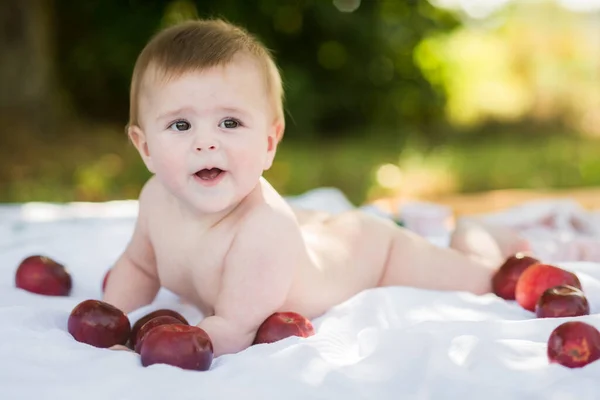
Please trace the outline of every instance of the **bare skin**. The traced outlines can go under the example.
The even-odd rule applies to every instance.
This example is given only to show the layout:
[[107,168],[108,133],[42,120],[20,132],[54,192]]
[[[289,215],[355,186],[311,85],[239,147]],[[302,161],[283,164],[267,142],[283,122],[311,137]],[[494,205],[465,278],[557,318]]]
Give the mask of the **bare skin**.
[[151,70],[145,78],[140,97],[140,125],[130,127],[129,135],[147,167],[154,175],[146,184],[139,198],[139,213],[132,239],[113,267],[103,299],[128,313],[152,302],[161,285],[199,308],[206,317],[198,324],[212,339],[215,356],[239,352],[251,345],[258,327],[271,314],[278,311],[294,311],[312,319],[365,289],[384,286],[411,286],[425,289],[467,291],[478,294],[489,293],[491,276],[504,254],[511,249],[512,236],[477,228],[475,224],[460,226],[453,236],[453,248],[436,247],[425,239],[386,220],[355,211],[334,215],[294,211],[260,174],[271,166],[283,127],[282,122],[273,117],[260,69],[248,57],[240,57],[229,65],[199,72],[191,72],[164,82],[154,79]]
[[[294,311],[313,319],[365,289],[383,286],[409,286],[427,289],[466,291],[481,295],[490,291],[490,281],[495,265],[452,249],[435,246],[421,237],[382,219],[356,211],[335,215],[302,211],[297,214],[264,179],[242,203],[214,225],[207,227],[183,214],[172,197],[155,178],[146,185],[140,197],[140,213],[133,238],[112,271],[104,299],[128,313],[152,302],[161,285],[199,308],[207,317],[197,325],[207,331],[213,342],[216,356],[241,351],[251,344],[258,326],[272,313],[278,311]],[[466,236],[458,230],[453,239],[459,241]]]

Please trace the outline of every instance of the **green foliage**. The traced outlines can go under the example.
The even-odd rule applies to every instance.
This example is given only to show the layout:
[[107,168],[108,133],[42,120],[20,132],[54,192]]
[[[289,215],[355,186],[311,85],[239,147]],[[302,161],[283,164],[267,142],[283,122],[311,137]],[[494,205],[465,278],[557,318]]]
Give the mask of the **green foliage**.
[[71,98],[76,112],[86,117],[125,124],[128,113],[128,94],[130,75],[137,55],[151,35],[162,27],[187,18],[221,17],[245,27],[260,38],[274,53],[283,75],[286,91],[287,137],[333,139],[369,136],[371,131],[390,132],[388,137],[407,136],[412,132],[428,133],[442,120],[443,100],[423,77],[413,58],[413,51],[424,36],[435,31],[452,29],[456,23],[448,14],[431,6],[428,1],[362,1],[358,9],[350,14],[339,11],[330,0],[265,0],[249,1],[217,0],[131,1],[111,0],[62,0],[55,3],[56,32],[60,79]]
[[[363,0],[354,12],[342,12],[337,7],[357,5],[355,0],[54,0],[52,35],[54,63],[62,98],[68,98],[73,118],[51,136],[40,129],[5,129],[9,134],[0,136],[0,201],[100,201],[136,197],[149,174],[122,131],[128,117],[130,76],[137,56],[149,38],[161,28],[191,18],[219,17],[244,26],[274,52],[283,76],[286,94],[287,130],[273,168],[265,176],[286,196],[322,186],[336,186],[358,204],[374,196],[410,193],[422,195],[510,188],[564,188],[597,185],[600,181],[599,142],[590,137],[600,135],[597,113],[598,88],[593,71],[598,71],[597,43],[585,16],[565,13],[555,5],[512,3],[511,9],[490,22],[459,24],[452,15],[432,6],[428,0]],[[559,132],[538,131],[540,122]],[[32,116],[38,127],[39,112]]]

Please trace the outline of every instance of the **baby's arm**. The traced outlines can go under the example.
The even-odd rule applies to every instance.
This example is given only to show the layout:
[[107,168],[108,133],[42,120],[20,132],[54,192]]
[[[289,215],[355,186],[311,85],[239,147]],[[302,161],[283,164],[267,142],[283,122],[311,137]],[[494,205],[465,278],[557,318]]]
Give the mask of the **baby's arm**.
[[125,250],[117,260],[112,268],[108,279],[103,301],[111,304],[127,313],[152,302],[158,292],[160,285],[157,277],[154,253],[149,240],[147,226],[148,204],[148,197],[152,189],[152,183],[148,182],[140,194],[138,216],[132,237]]
[[242,224],[225,261],[222,283],[215,307],[215,315],[206,318],[197,325],[207,332],[213,343],[215,356],[238,352],[250,346],[254,339],[257,329],[264,320],[283,306],[296,271],[296,265],[303,256],[302,238],[298,227],[292,219],[268,209],[256,213]]

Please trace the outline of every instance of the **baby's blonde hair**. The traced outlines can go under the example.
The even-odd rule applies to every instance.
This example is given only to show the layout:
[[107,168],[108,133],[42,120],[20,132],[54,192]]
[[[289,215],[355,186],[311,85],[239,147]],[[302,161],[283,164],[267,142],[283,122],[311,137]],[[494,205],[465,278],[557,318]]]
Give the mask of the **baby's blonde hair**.
[[267,92],[273,105],[275,120],[284,125],[283,104],[283,92],[282,83],[279,71],[270,52],[258,39],[242,28],[220,19],[212,20],[197,20],[189,21],[172,26],[161,31],[150,40],[140,54],[134,67],[130,91],[130,105],[129,126],[139,125],[138,102],[142,81],[146,72],[151,68],[155,70],[166,79],[179,76],[188,72],[199,71],[213,67],[226,65],[234,60],[234,56],[241,54],[248,55],[257,60],[263,69],[267,87]]

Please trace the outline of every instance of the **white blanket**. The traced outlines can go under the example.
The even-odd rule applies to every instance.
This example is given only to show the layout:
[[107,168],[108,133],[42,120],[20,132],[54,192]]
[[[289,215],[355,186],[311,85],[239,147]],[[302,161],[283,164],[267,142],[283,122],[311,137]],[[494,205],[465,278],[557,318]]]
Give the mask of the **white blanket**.
[[[575,370],[547,363],[546,342],[551,331],[566,319],[538,319],[514,303],[504,301],[493,295],[478,296],[455,292],[438,292],[399,287],[373,289],[359,294],[314,321],[317,335],[304,339],[292,337],[274,344],[254,346],[238,354],[223,356],[214,361],[210,371],[194,372],[163,365],[142,368],[137,354],[95,348],[75,341],[66,330],[67,318],[72,308],[82,300],[101,297],[101,282],[105,272],[123,249],[131,234],[137,203],[132,201],[97,204],[31,204],[0,207],[0,400],[37,399],[320,399],[600,399],[600,361]],[[14,288],[14,273],[19,261],[31,254],[46,254],[67,265],[73,277],[74,285],[71,297],[45,297]],[[561,262],[561,266],[578,273],[594,313],[600,311],[600,265],[588,262]],[[192,323],[199,321],[202,315],[189,306],[181,304],[173,294],[163,289],[153,304],[129,315],[132,322],[151,310],[166,307],[180,311]],[[340,211],[352,206],[335,192],[326,190],[289,200],[297,204]],[[584,320],[600,328],[598,314],[573,319]]]
[[600,262],[600,210],[588,211],[573,200],[539,200],[527,202],[515,207],[483,216],[483,219],[490,223],[502,225],[514,229],[531,242],[533,251],[540,257],[548,261],[562,261],[567,260]]

